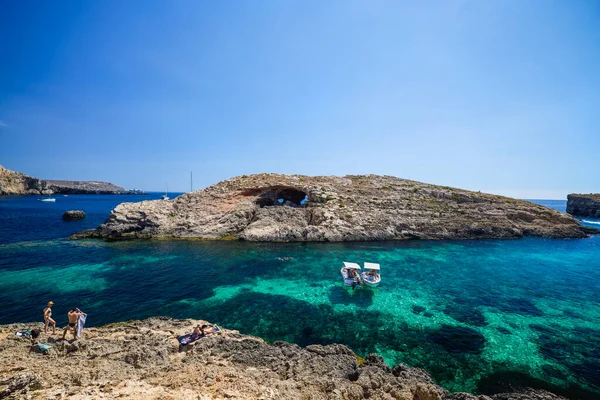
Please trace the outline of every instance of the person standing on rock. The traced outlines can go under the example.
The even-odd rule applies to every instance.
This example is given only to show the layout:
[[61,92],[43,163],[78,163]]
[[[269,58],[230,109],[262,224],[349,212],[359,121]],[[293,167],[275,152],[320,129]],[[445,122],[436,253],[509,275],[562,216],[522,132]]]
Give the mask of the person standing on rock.
[[53,332],[51,333],[55,334],[56,328],[56,323],[52,318],[52,312],[51,307],[55,304],[51,301],[47,302],[47,306],[43,311],[45,326],[45,331],[46,335],[48,332],[48,328],[49,324],[52,324]]
[[64,340],[68,331],[68,330],[72,328],[73,332],[74,339],[78,338],[77,337],[77,325],[78,319],[81,315],[85,314],[83,312],[78,309],[73,309],[68,312],[68,325],[64,328],[63,332],[63,336],[62,339]]

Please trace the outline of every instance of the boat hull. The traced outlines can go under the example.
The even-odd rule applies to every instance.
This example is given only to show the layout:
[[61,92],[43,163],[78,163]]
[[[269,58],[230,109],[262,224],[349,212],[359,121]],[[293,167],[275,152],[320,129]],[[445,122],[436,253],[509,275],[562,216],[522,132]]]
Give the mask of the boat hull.
[[342,268],[341,271],[340,270],[343,280],[345,286],[354,286],[358,283],[354,280],[354,278],[349,277],[348,272],[349,271],[345,268]]
[[380,284],[381,279],[379,274],[375,276],[369,275],[365,272],[364,271],[361,275],[362,280],[364,284],[368,287],[376,287]]

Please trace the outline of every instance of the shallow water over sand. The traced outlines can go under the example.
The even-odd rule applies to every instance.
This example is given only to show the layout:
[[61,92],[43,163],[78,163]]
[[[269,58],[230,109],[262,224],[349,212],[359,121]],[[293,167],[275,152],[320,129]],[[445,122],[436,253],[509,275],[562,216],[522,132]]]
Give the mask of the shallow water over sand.
[[[115,204],[135,197],[113,196],[69,196],[49,205],[28,197],[7,197],[0,200],[0,323],[39,320],[46,301],[53,300],[58,324],[65,324],[67,309],[77,306],[89,313],[88,323],[95,325],[156,315],[202,318],[271,340],[286,340],[301,344],[342,342],[363,356],[375,351],[392,364],[401,362],[427,369],[438,382],[451,390],[491,393],[510,385],[546,386],[555,391],[565,390],[574,398],[594,398],[600,395],[600,286],[600,237],[582,240],[556,240],[542,239],[424,242],[277,244],[234,242],[201,242],[145,241],[108,243],[100,241],[68,241],[66,235],[101,224]],[[342,261],[379,262],[382,266],[382,286],[374,290],[343,288],[339,271]],[[59,217],[66,209],[85,210],[89,217],[82,221],[63,222]],[[545,204],[560,209],[565,201]]]

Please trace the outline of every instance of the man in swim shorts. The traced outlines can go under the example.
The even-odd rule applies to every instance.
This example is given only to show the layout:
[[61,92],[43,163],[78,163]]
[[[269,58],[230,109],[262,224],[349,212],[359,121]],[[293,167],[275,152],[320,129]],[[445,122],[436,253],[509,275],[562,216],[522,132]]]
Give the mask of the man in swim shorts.
[[76,308],[77,309],[73,309],[68,312],[68,321],[69,321],[68,325],[64,328],[63,333],[63,341],[66,337],[66,335],[69,329],[73,330],[74,339],[78,338],[77,337],[77,324],[79,316],[83,315],[84,313],[80,310]]
[[48,331],[48,328],[49,324],[52,324],[53,331],[52,333],[54,334],[56,330],[56,323],[52,318],[52,312],[51,307],[55,304],[51,301],[47,303],[47,307],[43,310],[44,315],[45,329],[46,330],[44,330],[47,335]]

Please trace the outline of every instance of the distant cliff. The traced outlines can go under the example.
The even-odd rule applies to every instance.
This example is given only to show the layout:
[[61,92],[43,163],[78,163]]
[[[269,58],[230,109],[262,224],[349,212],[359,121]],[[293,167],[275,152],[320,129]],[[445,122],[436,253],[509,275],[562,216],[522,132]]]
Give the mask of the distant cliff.
[[42,193],[43,188],[43,184],[41,180],[24,174],[6,169],[0,165],[0,195],[13,195],[36,194]]
[[51,194],[126,194],[131,192],[121,187],[106,182],[88,181],[72,181],[50,180],[43,180],[29,176],[19,172],[9,170],[0,165],[0,195],[28,195]]
[[409,239],[435,239],[516,238],[527,236],[583,238],[593,229],[583,227],[571,216],[530,202],[499,196],[428,184],[387,176],[368,175],[339,177],[268,174],[235,177],[199,191],[184,194],[171,201],[148,201],[121,204],[114,209],[107,221],[95,230],[80,233],[74,237],[96,237],[110,239],[149,238],[163,238],[266,241],[359,241]]
[[569,194],[568,196],[567,207],[566,211],[570,214],[580,216],[591,217],[595,217],[600,218],[600,194]]

